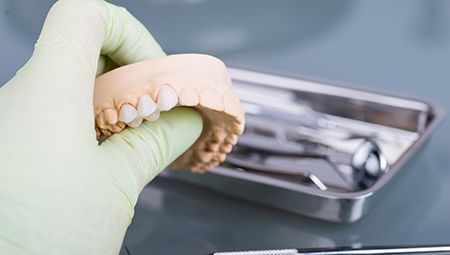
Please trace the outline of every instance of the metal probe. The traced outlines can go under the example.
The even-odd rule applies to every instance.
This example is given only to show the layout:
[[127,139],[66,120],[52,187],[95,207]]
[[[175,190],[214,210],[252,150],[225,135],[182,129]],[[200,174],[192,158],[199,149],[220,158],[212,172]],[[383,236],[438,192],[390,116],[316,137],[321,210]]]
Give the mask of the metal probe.
[[443,245],[441,246],[407,246],[403,247],[397,246],[378,246],[358,248],[345,247],[341,247],[326,249],[328,248],[303,249],[286,249],[264,250],[246,251],[224,252],[216,252],[211,255],[366,255],[389,254],[450,254],[450,245]]

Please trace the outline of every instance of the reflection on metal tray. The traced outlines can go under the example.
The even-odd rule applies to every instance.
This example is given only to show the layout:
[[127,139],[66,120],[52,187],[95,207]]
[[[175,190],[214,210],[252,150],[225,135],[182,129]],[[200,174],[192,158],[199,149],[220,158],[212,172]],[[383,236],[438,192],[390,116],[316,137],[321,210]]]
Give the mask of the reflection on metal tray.
[[369,209],[375,199],[382,198],[382,189],[428,137],[443,117],[443,110],[430,102],[397,97],[354,89],[235,68],[230,68],[234,86],[246,110],[246,128],[238,143],[223,165],[205,174],[194,174],[185,172],[167,171],[163,173],[164,177],[179,179],[205,186],[226,194],[312,217],[335,222],[353,222],[361,218]]

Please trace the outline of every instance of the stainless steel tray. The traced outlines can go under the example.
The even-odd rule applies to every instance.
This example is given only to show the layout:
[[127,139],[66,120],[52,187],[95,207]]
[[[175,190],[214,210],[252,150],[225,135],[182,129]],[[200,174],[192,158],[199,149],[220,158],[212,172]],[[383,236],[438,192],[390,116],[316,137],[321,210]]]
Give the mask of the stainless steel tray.
[[[336,222],[354,222],[361,218],[383,195],[383,190],[408,159],[412,157],[441,121],[444,115],[444,110],[432,102],[395,96],[317,82],[236,68],[230,68],[233,83],[247,113],[246,132],[224,164],[205,174],[196,174],[180,171],[165,171],[161,176],[181,180],[208,187],[225,194],[315,218]],[[380,176],[362,184],[355,185],[352,157],[361,145],[368,140],[378,145],[387,164],[387,168],[380,172]],[[288,154],[298,149],[299,144],[301,149],[309,148],[331,156],[323,157],[293,155],[278,157],[271,151],[284,151]],[[258,153],[248,148],[253,142],[257,143]],[[297,134],[302,139],[293,141],[288,134]],[[261,171],[261,164],[271,171]],[[259,154],[262,145],[264,156]]]

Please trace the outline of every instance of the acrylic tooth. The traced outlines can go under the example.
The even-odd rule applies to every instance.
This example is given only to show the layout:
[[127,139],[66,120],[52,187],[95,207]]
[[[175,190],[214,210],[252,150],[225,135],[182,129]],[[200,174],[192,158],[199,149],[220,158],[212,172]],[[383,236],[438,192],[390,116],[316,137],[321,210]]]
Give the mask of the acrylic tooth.
[[149,121],[154,121],[158,119],[159,119],[160,115],[160,111],[155,111],[155,112],[144,118]]
[[217,141],[220,142],[224,141],[227,137],[228,135],[229,134],[222,129],[220,128],[215,128],[213,131],[212,138]]
[[184,106],[195,106],[199,104],[199,95],[198,97],[196,90],[195,92],[195,88],[189,87],[187,87],[183,89],[182,90],[179,94],[179,103]]
[[121,122],[118,123],[111,128],[114,133],[117,133],[123,130],[126,126],[127,125]]
[[128,104],[124,104],[120,109],[119,116],[119,120],[123,122],[128,123],[134,120],[137,116],[137,112],[135,108],[132,105]]
[[238,136],[234,134],[230,134],[225,140],[225,142],[226,142],[230,144],[235,145],[237,143],[238,137]]
[[221,145],[222,144],[216,143],[209,143],[207,146],[206,150],[211,152],[218,151]]
[[218,162],[222,162],[225,161],[227,154],[223,153],[222,154],[218,154]]
[[103,114],[99,114],[96,118],[96,122],[97,126],[103,129],[107,127],[106,122],[105,124],[104,116]]
[[230,144],[224,144],[220,149],[221,152],[224,153],[230,153],[232,149],[233,146]]
[[199,158],[200,162],[206,163],[212,160],[213,156],[213,153],[205,153],[201,155],[199,155]]
[[176,106],[178,102],[178,98],[176,93],[174,89],[171,87],[167,85],[163,85],[161,89],[160,88],[157,101],[157,105],[160,111],[167,111],[171,109]]
[[234,97],[231,93],[225,93],[222,97],[223,102],[224,104],[224,108],[227,113],[232,115],[234,116],[238,116],[239,112],[238,105],[239,107],[239,102],[236,102],[234,99],[235,95]]
[[144,117],[148,116],[157,110],[156,105],[152,98],[150,96],[146,95],[141,97],[138,104],[138,112],[139,116],[143,116]]
[[136,128],[140,126],[143,121],[143,117],[139,116],[137,118],[132,121],[128,123],[128,127],[129,126],[133,128]]

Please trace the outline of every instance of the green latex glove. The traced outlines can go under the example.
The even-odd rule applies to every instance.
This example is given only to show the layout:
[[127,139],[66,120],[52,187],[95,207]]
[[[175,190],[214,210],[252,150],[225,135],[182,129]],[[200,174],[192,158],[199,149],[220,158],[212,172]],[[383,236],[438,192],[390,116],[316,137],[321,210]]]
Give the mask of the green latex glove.
[[[138,196],[145,185],[192,144],[201,133],[202,119],[196,111],[185,108],[178,108],[162,115],[157,122],[146,122],[137,129],[128,129],[111,137],[99,146],[95,138],[93,107],[93,88],[100,54],[106,55],[115,63],[122,65],[165,54],[146,29],[124,9],[98,0],[63,0],[56,3],[49,13],[32,57],[7,84],[0,89],[0,254],[118,254],[127,228],[131,221]],[[112,62],[103,60],[99,73]]]

